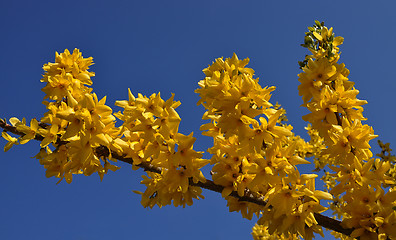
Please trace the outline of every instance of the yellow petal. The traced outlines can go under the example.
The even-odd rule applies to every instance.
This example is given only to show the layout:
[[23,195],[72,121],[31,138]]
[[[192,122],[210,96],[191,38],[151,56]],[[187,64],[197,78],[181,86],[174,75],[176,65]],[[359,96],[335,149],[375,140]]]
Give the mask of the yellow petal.
[[85,84],[90,85],[92,84],[92,80],[90,78],[89,74],[85,72],[81,72],[83,73],[79,73],[77,78],[82,82]]
[[223,193],[221,193],[223,198],[224,198],[230,195],[233,190],[233,188],[231,187],[225,187],[222,192]]
[[317,190],[314,192],[314,196],[319,199],[332,200],[333,200],[333,196],[329,193],[322,191]]
[[315,37],[316,38],[320,41],[324,40],[323,39],[322,36],[318,33],[317,32],[313,32],[313,34]]
[[344,39],[342,38],[344,37],[338,36],[334,38],[333,43],[334,46],[337,46],[342,44]]
[[21,121],[17,118],[15,117],[13,117],[9,119],[9,123],[10,122],[12,126],[14,126]]

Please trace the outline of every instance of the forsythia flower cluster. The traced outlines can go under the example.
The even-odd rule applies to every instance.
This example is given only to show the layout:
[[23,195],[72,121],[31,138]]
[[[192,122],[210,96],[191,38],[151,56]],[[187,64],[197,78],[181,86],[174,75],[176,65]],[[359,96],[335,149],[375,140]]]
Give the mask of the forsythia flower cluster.
[[95,148],[100,146],[109,147],[112,140],[118,134],[115,125],[115,118],[112,114],[112,109],[105,105],[106,98],[99,100],[88,86],[92,84],[91,78],[95,74],[87,70],[92,63],[92,58],[83,58],[81,53],[76,49],[72,54],[67,50],[60,54],[56,53],[55,63],[45,64],[43,68],[46,72],[41,81],[47,84],[42,90],[50,101],[43,102],[48,111],[44,115],[39,123],[36,119],[32,119],[28,127],[25,120],[20,121],[15,118],[9,119],[19,132],[26,134],[18,139],[22,145],[37,136],[41,136],[40,151],[36,157],[45,168],[47,177],[54,176],[60,178],[60,182],[64,178],[69,184],[72,180],[72,174],[81,174],[90,175],[96,171],[101,177],[110,169],[114,171],[118,168],[111,164],[106,157],[102,157],[95,153]]
[[[390,163],[390,168],[385,174],[391,178],[389,179],[396,179],[396,165],[395,167],[396,160],[396,156],[391,154],[392,150],[389,143],[384,144],[382,141],[378,140],[378,143],[381,149],[381,153],[375,155],[381,158],[381,160],[386,162]],[[396,186],[396,182],[394,181],[383,184],[386,187],[390,187],[394,188]]]
[[299,239],[298,234],[295,234],[287,236],[287,237],[283,234],[270,234],[269,230],[267,226],[263,226],[261,225],[255,224],[252,229],[252,236],[254,240],[292,240]]
[[[116,105],[123,108],[123,112],[112,114],[112,109],[105,104],[106,98],[99,100],[88,86],[92,84],[91,78],[95,73],[87,71],[92,62],[92,58],[83,58],[79,50],[75,49],[72,54],[67,50],[60,54],[56,53],[55,63],[45,64],[43,68],[46,72],[41,81],[47,83],[43,90],[50,101],[43,102],[48,110],[40,122],[33,118],[28,126],[25,119],[21,121],[15,118],[10,119],[11,124],[24,135],[16,139],[5,132],[1,134],[8,142],[5,147],[5,152],[14,144],[23,144],[35,138],[40,141],[41,150],[36,156],[45,167],[47,177],[54,176],[71,183],[73,174],[81,174],[90,175],[96,171],[102,180],[104,174],[109,170],[116,171],[119,167],[111,164],[109,160],[117,161],[111,154],[117,155],[122,159],[128,158],[133,159],[133,168],[146,167],[154,168],[158,172],[148,172],[142,183],[148,187],[142,195],[142,204],[146,207],[152,207],[156,204],[160,206],[169,204],[173,201],[174,205],[191,205],[193,198],[203,198],[201,188],[190,186],[189,181],[196,182],[205,182],[205,178],[199,169],[210,161],[201,159],[202,153],[193,150],[194,136],[178,133],[178,127],[181,119],[175,110],[181,103],[173,101],[173,96],[166,101],[162,100],[159,94],[154,94],[148,98],[140,94],[135,98],[129,89],[129,101],[117,101]],[[116,117],[123,121],[120,127],[115,127]]]
[[[315,174],[300,174],[295,165],[310,163],[297,154],[301,147],[291,131],[291,125],[277,124],[283,112],[281,109],[275,109],[269,101],[275,87],[263,88],[258,84],[258,79],[253,78],[254,70],[245,67],[250,59],[239,60],[235,53],[232,58],[223,59],[219,58],[211,65],[202,71],[206,74],[205,79],[199,82],[200,89],[195,90],[200,94],[201,100],[197,103],[203,105],[207,110],[202,118],[211,121],[201,126],[204,135],[214,138],[214,145],[207,151],[213,155],[211,161],[214,165],[212,169],[212,177],[215,183],[224,187],[222,194],[228,202],[230,211],[241,211],[243,217],[251,219],[254,214],[260,216],[259,223],[268,226],[270,234],[276,233],[291,236],[296,234],[308,239],[312,238],[314,232],[322,234],[322,230],[315,220],[314,213],[319,213],[327,210],[318,203],[322,199],[332,200],[331,194],[315,190]],[[240,196],[253,196],[268,202],[262,207],[251,203],[241,202],[229,196],[234,190]]]
[[[367,101],[357,99],[358,91],[348,77],[349,72],[342,63],[338,63],[340,55],[338,46],[343,42],[343,37],[335,37],[333,31],[317,21],[306,34],[303,46],[312,52],[299,64],[303,72],[298,75],[300,83],[298,89],[305,106],[310,112],[302,118],[309,122],[307,129],[311,139],[308,143],[292,133],[292,126],[285,123],[285,110],[269,102],[275,87],[261,87],[254,75],[254,70],[246,67],[250,59],[239,60],[235,53],[232,58],[219,58],[203,71],[206,77],[198,83],[200,88],[196,90],[200,97],[199,103],[207,109],[202,118],[209,121],[201,126],[202,134],[213,138],[213,146],[207,150],[212,156],[210,160],[202,159],[203,154],[192,149],[195,139],[192,134],[186,135],[178,132],[181,119],[175,109],[181,104],[172,97],[164,101],[158,93],[148,97],[138,93],[136,98],[128,88],[128,99],[114,103],[123,110],[115,113],[106,103],[106,96],[100,100],[90,87],[94,72],[88,71],[93,62],[92,58],[84,58],[77,48],[71,53],[67,50],[60,54],[56,53],[55,63],[45,63],[43,76],[46,112],[40,120],[32,119],[29,125],[24,119],[10,118],[11,127],[1,118],[2,137],[8,141],[3,150],[7,151],[15,144],[24,144],[33,139],[40,141],[40,152],[35,156],[46,170],[46,177],[56,177],[71,182],[74,174],[90,175],[97,172],[101,179],[109,170],[114,171],[119,168],[111,163],[120,160],[132,164],[132,169],[143,168],[146,172],[141,182],[146,188],[144,192],[134,191],[142,196],[141,204],[145,207],[191,205],[194,199],[203,198],[201,187],[206,183],[214,185],[226,200],[230,211],[239,211],[247,220],[257,216],[259,220],[252,233],[254,239],[312,239],[315,233],[323,235],[322,229],[317,220],[320,213],[328,209],[320,204],[320,200],[333,200],[329,207],[337,217],[342,220],[342,226],[353,230],[349,237],[334,233],[340,239],[396,239],[396,178],[395,157],[390,152],[389,144],[379,143],[383,151],[377,155],[381,159],[374,159],[369,141],[376,137],[373,128],[364,123],[363,106]],[[313,161],[317,170],[326,169],[323,179],[329,192],[316,190],[315,185],[316,174],[299,174],[297,164],[309,164],[308,157],[314,157]],[[212,163],[211,175],[213,182],[204,177],[201,168]],[[13,137],[6,132],[14,133],[20,137]],[[122,122],[116,127],[116,118]]]
[[208,161],[201,158],[203,153],[193,150],[193,144],[196,139],[191,135],[185,135],[178,133],[178,129],[181,119],[175,110],[180,104],[180,102],[175,102],[172,97],[166,101],[162,100],[159,94],[154,94],[149,97],[146,97],[140,94],[135,98],[129,89],[129,101],[117,101],[116,105],[124,109],[122,113],[116,113],[115,116],[123,121],[121,128],[122,137],[115,139],[113,146],[118,154],[132,158],[135,166],[142,164],[148,164],[161,169],[159,173],[149,171],[142,182],[148,187],[144,193],[139,192],[142,196],[142,205],[151,208],[155,205],[161,206],[170,204],[173,199],[174,206],[183,205],[192,205],[192,199],[204,198],[201,194],[202,189],[198,187],[189,185],[189,180],[195,183],[207,181],[199,169],[206,165]]
[[304,105],[311,112],[302,118],[310,122],[318,137],[322,138],[327,148],[319,153],[317,165],[320,169],[327,165],[335,172],[323,176],[335,200],[331,207],[337,215],[343,219],[342,226],[354,229],[350,237],[364,239],[396,239],[396,215],[394,210],[396,198],[396,192],[393,187],[385,191],[385,185],[394,183],[387,173],[391,167],[390,162],[372,158],[369,141],[376,137],[372,128],[361,121],[366,120],[362,115],[363,110],[361,106],[367,102],[356,98],[359,91],[354,88],[354,83],[347,79],[349,73],[344,64],[337,63],[340,57],[338,46],[344,41],[341,37],[335,37],[332,28],[328,29],[318,21],[306,34],[304,46],[312,52],[312,56],[307,56],[304,62],[300,62],[303,72],[298,75],[300,83],[299,92],[303,99]]

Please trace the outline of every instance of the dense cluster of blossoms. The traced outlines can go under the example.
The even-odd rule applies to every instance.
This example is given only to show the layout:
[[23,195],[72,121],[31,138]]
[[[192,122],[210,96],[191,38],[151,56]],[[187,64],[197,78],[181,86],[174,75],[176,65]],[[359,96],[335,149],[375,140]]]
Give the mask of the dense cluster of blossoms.
[[338,46],[344,41],[341,37],[335,37],[332,28],[328,29],[321,23],[317,21],[314,26],[308,28],[303,46],[308,48],[312,53],[304,62],[300,62],[303,72],[298,75],[301,84],[298,88],[304,102],[304,106],[311,112],[302,118],[311,123],[317,137],[322,138],[324,144],[327,148],[317,153],[317,167],[322,168],[327,165],[334,172],[325,174],[324,178],[334,198],[331,208],[338,217],[342,219],[342,226],[354,229],[350,237],[362,239],[396,239],[396,217],[395,210],[396,192],[394,186],[394,178],[390,177],[391,161],[385,161],[373,158],[369,142],[373,138],[377,137],[371,127],[361,122],[365,120],[362,114],[363,110],[362,106],[368,102],[356,98],[359,91],[354,88],[354,83],[347,78],[349,73],[344,64],[338,62],[340,55]]
[[[282,234],[286,236],[299,235],[307,239],[312,238],[314,232],[322,234],[322,230],[315,220],[314,213],[320,213],[327,209],[319,204],[321,199],[332,200],[331,194],[321,191],[315,190],[315,174],[300,174],[295,165],[311,163],[303,158],[307,151],[303,148],[309,145],[291,133],[292,126],[279,123],[284,110],[275,108],[269,101],[274,87],[268,87],[262,88],[258,83],[258,79],[253,78],[254,71],[246,66],[250,59],[239,60],[235,53],[232,58],[223,59],[219,58],[203,71],[206,75],[205,79],[199,82],[200,89],[195,90],[201,98],[198,104],[202,104],[207,110],[202,118],[211,121],[201,126],[204,135],[212,137],[214,141],[213,146],[207,151],[213,155],[210,163],[214,165],[211,172],[214,183],[223,186],[222,196],[227,200],[230,211],[241,211],[243,217],[250,219],[255,214],[260,218],[258,222],[268,227],[271,234]],[[229,196],[235,190],[239,196],[253,196],[267,202],[264,206],[239,201]]]
[[[305,106],[311,112],[302,118],[310,123],[307,128],[311,140],[307,142],[292,133],[292,126],[285,123],[285,110],[269,102],[275,87],[260,87],[252,69],[246,67],[250,59],[239,60],[236,54],[227,59],[219,58],[204,70],[205,78],[199,82],[199,87],[196,91],[201,97],[198,103],[207,108],[202,118],[209,121],[201,126],[204,135],[213,138],[213,146],[207,150],[212,156],[210,160],[202,159],[202,153],[193,149],[195,139],[192,134],[187,135],[177,132],[181,119],[175,109],[181,104],[172,96],[167,100],[163,100],[158,92],[148,97],[140,94],[136,97],[128,89],[128,100],[117,101],[115,105],[124,110],[115,113],[106,103],[106,96],[100,100],[90,87],[94,73],[88,70],[93,58],[84,58],[77,48],[71,53],[67,50],[60,54],[56,53],[55,63],[44,64],[45,73],[41,81],[47,84],[42,90],[46,95],[43,103],[48,110],[40,120],[32,119],[28,126],[25,119],[10,118],[9,125],[1,118],[0,125],[4,130],[1,135],[7,142],[3,150],[7,151],[15,144],[24,144],[33,139],[40,141],[40,150],[36,157],[46,170],[46,177],[53,176],[70,183],[74,174],[90,175],[96,172],[102,178],[110,170],[114,171],[120,168],[112,164],[118,160],[131,163],[134,169],[143,168],[146,172],[141,183],[147,187],[144,192],[134,191],[142,196],[141,204],[145,207],[171,205],[191,205],[194,199],[203,198],[201,187],[221,192],[226,201],[230,211],[238,211],[247,219],[258,216],[258,224],[254,226],[252,234],[254,239],[312,239],[315,232],[324,236],[316,217],[328,209],[320,204],[320,200],[331,200],[330,210],[342,221],[341,226],[351,230],[350,237],[335,233],[340,239],[396,239],[396,176],[395,159],[388,144],[379,143],[382,150],[377,159],[373,158],[369,141],[376,137],[371,126],[361,123],[365,120],[362,107],[367,101],[356,99],[358,92],[348,77],[349,72],[344,65],[338,63],[340,55],[338,46],[344,41],[341,37],[335,37],[332,28],[328,29],[319,21],[306,34],[303,46],[312,52],[300,65],[303,72],[298,75],[301,83],[298,89]],[[312,157],[317,170],[328,169],[322,178],[329,192],[316,190],[315,185],[316,174],[300,174],[296,165],[311,163],[304,158]],[[211,172],[213,182],[204,177],[200,169],[209,163],[213,164]],[[123,122],[116,126],[116,118]],[[7,131],[20,136],[14,138]]]
[[105,104],[106,98],[99,100],[88,86],[92,85],[91,77],[96,74],[87,70],[92,63],[92,58],[83,58],[81,53],[76,48],[72,54],[67,50],[60,54],[56,53],[55,63],[44,64],[45,73],[41,81],[47,84],[42,90],[49,101],[42,101],[48,110],[39,122],[35,119],[30,120],[30,126],[26,125],[25,118],[21,121],[15,118],[10,119],[11,124],[24,135],[19,138],[19,143],[24,144],[34,138],[40,138],[40,152],[35,156],[46,169],[46,177],[54,176],[71,183],[73,174],[81,174],[90,175],[96,172],[102,177],[109,170],[115,170],[119,168],[108,162],[109,158],[103,157],[95,153],[95,148],[100,146],[109,147],[112,141],[118,134],[118,130],[115,126],[115,118],[112,114],[112,109]]
[[[148,187],[142,195],[142,204],[146,207],[152,207],[156,204],[161,206],[173,203],[175,206],[187,204],[191,206],[193,198],[203,198],[201,188],[188,185],[191,178],[192,182],[205,182],[205,178],[199,169],[210,161],[201,159],[202,153],[193,150],[194,136],[178,133],[178,127],[181,119],[175,110],[180,104],[171,98],[165,101],[157,93],[147,97],[140,94],[135,98],[129,90],[129,101],[117,101],[116,105],[123,108],[123,112],[114,113],[110,107],[105,105],[106,97],[100,100],[94,92],[88,86],[92,85],[91,77],[95,74],[88,71],[89,66],[93,64],[92,58],[83,58],[81,53],[76,48],[72,54],[67,50],[60,54],[56,53],[55,63],[44,64],[45,73],[41,81],[47,84],[42,90],[49,100],[42,102],[48,110],[40,120],[32,119],[28,127],[25,118],[21,121],[11,117],[10,122],[22,136],[16,138],[3,131],[2,135],[8,142],[5,147],[5,151],[9,150],[13,144],[24,144],[33,139],[40,140],[41,151],[35,156],[45,168],[47,177],[56,177],[71,182],[73,174],[81,174],[90,175],[97,172],[101,179],[108,170],[114,171],[120,168],[110,163],[119,159],[131,162],[135,168],[142,167],[156,170],[147,174],[142,182]],[[115,127],[116,117],[123,122],[121,126]]]
[[179,124],[181,120],[175,109],[181,104],[173,100],[173,96],[166,101],[162,100],[159,94],[152,94],[149,98],[140,94],[135,98],[129,89],[129,99],[124,101],[117,101],[116,105],[123,108],[123,113],[119,112],[114,115],[123,121],[120,131],[122,136],[114,141],[112,145],[116,153],[125,157],[133,159],[134,166],[139,166],[143,164],[158,168],[157,172],[147,172],[147,176],[143,176],[142,184],[145,184],[147,188],[144,193],[136,192],[142,194],[141,204],[145,207],[162,206],[171,204],[172,200],[175,206],[184,205],[192,205],[192,199],[204,198],[201,194],[202,190],[200,187],[189,185],[190,180],[195,183],[207,181],[199,169],[206,165],[209,161],[201,158],[203,153],[193,150],[193,144],[196,139],[191,135],[184,135],[178,132]]
[[299,239],[298,234],[294,234],[287,236],[283,235],[285,234],[280,234],[276,233],[270,234],[268,227],[266,226],[255,224],[252,229],[252,236],[254,240],[292,240]]

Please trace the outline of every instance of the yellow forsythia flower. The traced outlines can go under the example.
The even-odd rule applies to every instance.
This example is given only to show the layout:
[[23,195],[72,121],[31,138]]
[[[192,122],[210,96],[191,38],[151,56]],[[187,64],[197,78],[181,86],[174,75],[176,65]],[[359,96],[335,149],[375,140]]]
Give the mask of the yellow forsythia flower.
[[8,133],[4,132],[2,132],[2,137],[9,142],[5,145],[4,150],[6,153],[14,144],[18,144],[18,139],[14,137],[11,137]]

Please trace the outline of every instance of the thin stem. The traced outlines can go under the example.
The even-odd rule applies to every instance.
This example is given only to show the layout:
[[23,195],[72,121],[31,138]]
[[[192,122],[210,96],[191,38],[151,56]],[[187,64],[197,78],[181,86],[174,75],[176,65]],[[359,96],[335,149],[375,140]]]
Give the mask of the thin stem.
[[337,120],[337,124],[341,126],[342,126],[342,120],[338,112],[335,112],[336,118]]
[[[341,225],[341,221],[322,215],[318,213],[314,213],[315,218],[319,225],[326,228],[340,233],[349,236],[354,229],[344,229]],[[126,158],[121,156],[117,153],[112,151],[110,152],[108,148],[104,146],[100,146],[95,149],[95,152],[98,156],[109,157],[111,152],[111,157],[126,163],[133,165],[133,158]],[[199,187],[216,192],[222,193],[224,187],[216,184],[212,181],[208,179],[204,182],[199,182],[195,183],[191,177],[189,181],[190,186],[195,186]],[[267,203],[263,200],[259,198],[255,197],[251,194],[249,192],[243,196],[239,196],[236,191],[232,191],[230,195],[231,196],[238,199],[239,201],[243,201],[256,204],[264,207]],[[24,136],[25,134],[19,131],[15,127],[8,124],[2,119],[0,119],[0,127],[3,128],[3,131],[12,133],[20,136]],[[141,164],[135,165],[146,171],[157,173],[161,173],[162,169],[160,167],[156,167],[151,164],[146,162],[142,162]],[[36,134],[34,139],[41,142],[44,138],[40,135]],[[58,144],[67,144],[67,141],[62,141]]]

